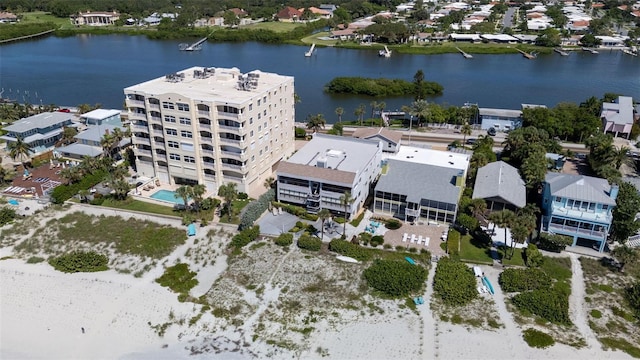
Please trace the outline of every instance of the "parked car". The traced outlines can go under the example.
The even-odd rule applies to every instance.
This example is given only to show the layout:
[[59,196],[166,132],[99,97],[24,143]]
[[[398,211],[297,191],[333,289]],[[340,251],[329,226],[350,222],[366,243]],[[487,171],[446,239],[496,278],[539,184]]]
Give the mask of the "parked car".
[[496,131],[495,128],[491,127],[487,130],[487,134],[490,136],[494,136],[496,135]]
[[466,140],[466,144],[469,145],[474,145],[477,141],[477,139],[475,138],[470,138]]

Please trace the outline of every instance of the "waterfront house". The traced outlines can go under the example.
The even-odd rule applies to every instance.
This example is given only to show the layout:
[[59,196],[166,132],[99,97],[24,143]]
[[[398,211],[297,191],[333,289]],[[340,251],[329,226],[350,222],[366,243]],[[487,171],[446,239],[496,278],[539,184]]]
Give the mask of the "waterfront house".
[[472,199],[485,199],[488,211],[498,211],[506,209],[514,211],[526,205],[526,189],[525,184],[520,174],[516,168],[502,161],[496,161],[488,164],[478,169],[475,182]]
[[[102,125],[95,125],[90,127],[74,136],[76,142],[65,146],[59,147],[55,149],[56,153],[65,158],[76,159],[81,159],[86,156],[93,157],[97,157],[103,154],[104,151],[101,144],[103,137],[111,133],[117,128],[119,128],[124,131],[123,127],[106,124]],[[130,139],[123,139],[118,145],[122,147],[130,143]]]
[[33,155],[44,152],[53,148],[56,142],[61,139],[64,127],[73,125],[73,114],[61,112],[45,112],[40,114],[34,115],[17,121],[2,129],[8,133],[0,137],[9,144],[20,138],[30,146],[33,151]]
[[520,110],[485,108],[478,108],[479,120],[481,124],[481,129],[486,130],[493,128],[497,131],[509,131],[518,128],[522,125],[522,111]]
[[382,141],[384,145],[383,146],[383,152],[392,153],[397,153],[399,149],[402,136],[401,132],[390,130],[381,126],[380,128],[358,128],[353,132],[352,137],[357,138],[369,140]]
[[13,23],[17,22],[17,16],[14,14],[10,12],[8,12],[0,11],[0,23]]
[[121,114],[121,110],[109,109],[96,109],[89,112],[80,115],[80,122],[87,126],[100,125],[104,125],[108,124],[116,126],[122,126]]
[[375,188],[373,209],[374,213],[391,216],[407,221],[417,221],[424,220],[428,222],[451,224],[455,222],[458,205],[466,178],[470,155],[465,153],[458,153],[406,146],[402,146],[397,154],[392,155],[387,158],[381,175]]
[[355,215],[361,207],[369,194],[371,185],[380,173],[383,142],[320,134],[316,133],[311,141],[287,160],[279,163],[277,170],[277,197],[278,201],[289,203],[304,207],[311,213],[315,213],[324,208],[339,216],[345,216],[345,207],[340,203],[340,199],[348,190],[354,201],[346,208],[347,218]]
[[300,20],[302,16],[302,12],[297,9],[290,6],[286,6],[286,7],[278,12],[275,16],[279,21],[286,22],[295,22]]
[[573,246],[578,245],[594,246],[601,253],[604,249],[612,221],[612,211],[616,204],[615,200],[618,193],[618,186],[609,184],[607,180],[588,176],[556,173],[547,173],[545,178],[542,203],[543,212],[542,229],[546,232],[569,236],[573,238]]
[[114,11],[112,12],[96,12],[89,11],[85,12],[80,12],[76,15],[71,15],[71,21],[74,25],[79,26],[83,25],[92,26],[103,26],[114,25],[116,21],[118,21],[120,17],[120,14]]
[[620,134],[626,134],[626,138],[629,139],[634,121],[634,114],[633,101],[631,97],[623,96],[619,96],[614,102],[608,103],[603,103],[601,115],[603,131],[605,133],[612,133],[616,138]]

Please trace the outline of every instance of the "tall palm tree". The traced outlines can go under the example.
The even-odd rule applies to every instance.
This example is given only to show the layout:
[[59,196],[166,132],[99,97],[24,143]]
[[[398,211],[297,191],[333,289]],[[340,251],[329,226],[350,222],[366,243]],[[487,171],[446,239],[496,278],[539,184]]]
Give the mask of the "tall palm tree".
[[350,191],[345,191],[343,195],[339,197],[340,204],[345,207],[344,222],[343,236],[346,236],[346,230],[347,216],[349,213],[348,209],[350,206],[355,200],[351,195]]
[[218,190],[218,195],[224,199],[227,212],[227,218],[229,222],[231,220],[232,206],[231,208],[232,201],[236,199],[238,194],[236,186],[237,187],[236,183],[229,183],[220,186]]
[[341,123],[343,112],[344,114],[344,109],[341,107],[337,107],[335,110],[335,112],[338,117],[338,122]]
[[495,232],[496,226],[504,228],[505,242],[505,256],[506,254],[506,249],[507,229],[513,222],[515,218],[515,213],[510,210],[505,210],[494,212],[489,215],[489,220],[494,223],[494,227],[493,231]]
[[[515,247],[516,243],[519,244],[523,244],[526,240],[530,233],[527,228],[524,224],[518,222],[514,222],[510,227],[511,233],[511,249],[509,259],[511,259],[515,253]],[[506,249],[505,252],[506,254]]]
[[466,145],[466,137],[472,134],[472,130],[471,126],[467,123],[465,121],[465,123],[461,128],[461,132],[464,136],[463,141]]
[[377,110],[379,106],[378,102],[374,100],[370,103],[371,111],[371,118],[374,118],[375,112],[375,110]]
[[276,180],[272,177],[266,178],[263,184],[266,189],[270,189],[274,187],[276,182]]
[[324,208],[321,208],[317,214],[318,218],[320,219],[322,224],[321,229],[321,239],[324,239],[324,227],[325,221],[331,217],[331,215],[330,211]]
[[175,192],[174,197],[178,198],[182,198],[183,202],[184,202],[185,210],[189,209],[188,204],[189,206],[189,197],[192,196],[192,191],[191,187],[187,185],[183,185],[176,189]]
[[635,170],[635,161],[631,157],[627,155],[631,148],[623,146],[618,149],[612,149],[612,153],[613,161],[615,164],[616,169],[620,170],[623,164]]
[[487,205],[485,200],[481,198],[476,198],[478,199],[472,199],[470,204],[469,205],[470,210],[472,215],[476,218],[480,217],[484,218],[484,216],[487,211]]
[[22,137],[18,137],[15,141],[10,142],[7,146],[9,151],[9,155],[15,162],[18,158],[26,171],[26,162],[30,159],[30,154],[34,152],[29,144],[25,142]]
[[116,143],[116,138],[111,134],[105,134],[102,138],[100,142],[102,148],[104,152],[104,156],[107,157],[111,157],[113,148]]
[[418,123],[426,122],[431,114],[431,110],[429,104],[426,100],[419,99],[413,102],[410,108],[410,114],[418,118]]
[[354,114],[357,118],[357,119],[360,123],[360,124],[362,127],[363,117],[365,110],[364,104],[361,104],[355,109]]
[[326,121],[323,114],[316,114],[318,115],[313,115],[308,117],[307,128],[312,130],[317,133],[320,129],[324,129],[324,127],[326,123]]

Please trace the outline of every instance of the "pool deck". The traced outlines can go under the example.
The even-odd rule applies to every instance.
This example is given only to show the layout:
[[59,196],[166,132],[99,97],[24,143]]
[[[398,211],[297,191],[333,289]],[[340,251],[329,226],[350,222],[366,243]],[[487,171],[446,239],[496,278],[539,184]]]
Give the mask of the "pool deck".
[[[174,191],[181,186],[159,183],[159,184],[152,179],[144,184],[133,189],[129,194],[134,199],[147,202],[170,207],[173,207],[176,203],[159,200],[150,197],[152,195],[160,190]],[[208,192],[203,195],[203,199],[204,198],[215,196],[212,192]],[[148,186],[153,186],[153,188],[149,188]],[[146,186],[148,189],[144,190]]]

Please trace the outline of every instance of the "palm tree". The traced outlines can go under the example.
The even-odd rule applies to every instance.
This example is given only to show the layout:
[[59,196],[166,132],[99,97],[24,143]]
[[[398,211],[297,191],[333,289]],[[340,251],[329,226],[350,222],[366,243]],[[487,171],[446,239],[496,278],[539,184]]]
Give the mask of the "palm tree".
[[116,138],[111,134],[105,134],[102,138],[100,142],[101,145],[104,152],[104,156],[107,157],[111,157],[112,152],[113,148],[116,143]]
[[635,170],[635,162],[632,158],[627,155],[631,148],[623,146],[618,149],[612,149],[612,153],[613,161],[615,164],[616,169],[620,170],[623,164]]
[[476,198],[478,199],[472,199],[471,203],[469,205],[470,211],[472,215],[476,218],[482,217],[483,219],[487,209],[487,205],[485,200],[481,198]]
[[307,128],[312,130],[317,133],[320,129],[324,129],[324,127],[326,123],[326,121],[323,114],[316,114],[318,115],[311,116],[311,115],[308,117]]
[[515,214],[510,210],[504,210],[494,212],[489,215],[489,220],[494,223],[493,233],[495,230],[496,226],[504,228],[505,240],[505,257],[506,255],[506,249],[507,229],[513,222],[515,218]]
[[128,194],[131,189],[131,185],[124,179],[117,179],[111,183],[111,187],[114,191],[115,197],[120,200],[124,200],[126,199]]
[[360,106],[359,106],[355,109],[354,114],[357,118],[357,119],[360,123],[361,127],[362,125],[363,117],[365,110],[364,104],[360,104]]
[[386,107],[386,103],[385,102],[381,102],[379,103],[378,104],[378,108],[380,111],[380,113],[382,113]]
[[410,114],[417,117],[419,125],[422,122],[426,122],[429,117],[431,113],[429,103],[425,100],[420,99],[413,102],[410,108]]
[[464,135],[463,142],[464,143],[466,143],[466,137],[472,134],[472,130],[471,126],[467,123],[465,122],[461,129],[461,133]]
[[185,210],[188,210],[189,201],[189,197],[192,196],[192,190],[190,186],[184,185],[176,189],[175,192],[174,197],[178,198],[182,198],[183,202],[184,202]]
[[[17,137],[16,141],[11,141],[7,146],[9,151],[9,155],[15,162],[18,158],[26,171],[26,163],[29,159],[30,155],[33,151],[30,145],[24,141],[23,137]],[[23,160],[26,156],[26,162]]]
[[319,211],[317,214],[318,218],[320,219],[322,224],[321,233],[321,239],[324,239],[324,227],[325,221],[331,217],[331,214],[329,210],[323,208],[319,210]]
[[196,184],[191,187],[191,194],[193,198],[195,207],[197,212],[199,213],[200,207],[201,202],[202,204],[203,196],[206,192],[206,188],[204,185],[200,184]]
[[350,206],[355,200],[351,195],[350,191],[345,191],[343,195],[339,197],[340,204],[345,207],[344,222],[343,236],[346,236],[346,230],[347,216],[349,213],[348,209]]
[[343,112],[344,114],[344,109],[341,107],[337,107],[335,110],[335,112],[338,117],[338,122],[341,123]]
[[229,183],[220,186],[218,190],[218,195],[224,199],[227,212],[227,218],[229,222],[231,219],[232,208],[231,207],[232,201],[236,199],[238,194],[237,195],[236,183]]
[[370,103],[371,109],[371,118],[374,118],[376,108],[377,110],[379,106],[379,105],[377,101],[376,102],[375,100]]
[[[526,241],[526,239],[530,234],[527,228],[524,224],[518,222],[514,222],[510,227],[511,231],[511,249],[509,259],[511,259],[515,253],[515,243],[522,244]],[[506,254],[506,249],[505,252]]]
[[87,202],[87,199],[90,193],[88,189],[82,189],[78,191],[78,194],[81,198],[81,202]]
[[272,177],[266,178],[263,184],[266,189],[270,189],[274,187],[276,182],[274,178]]

